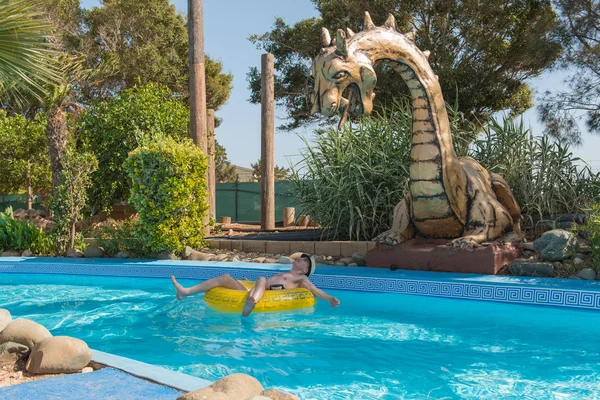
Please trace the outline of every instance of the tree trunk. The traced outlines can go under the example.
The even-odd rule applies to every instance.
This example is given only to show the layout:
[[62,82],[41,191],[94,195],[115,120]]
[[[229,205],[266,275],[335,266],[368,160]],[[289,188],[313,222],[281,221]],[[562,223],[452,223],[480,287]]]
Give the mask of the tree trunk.
[[61,161],[66,152],[68,133],[67,127],[66,114],[60,106],[54,105],[51,109],[48,115],[46,131],[52,177],[52,181],[53,193],[55,193],[56,189],[60,184],[61,178],[62,165]]
[[74,245],[76,233],[76,226],[75,222],[73,222],[71,228],[70,240],[68,248],[74,248]]
[[31,163],[28,159],[27,164],[26,175],[27,197],[27,210],[32,210],[33,196],[31,182]]

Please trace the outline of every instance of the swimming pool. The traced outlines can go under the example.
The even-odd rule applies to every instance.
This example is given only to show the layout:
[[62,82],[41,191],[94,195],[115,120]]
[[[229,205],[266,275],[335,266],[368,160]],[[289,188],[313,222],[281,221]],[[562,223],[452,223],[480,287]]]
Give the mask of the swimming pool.
[[[200,295],[176,302],[169,279],[0,273],[0,307],[9,309],[13,315],[32,319],[47,326],[54,335],[70,335],[83,339],[93,348],[211,380],[236,372],[248,373],[258,378],[265,387],[277,387],[294,393],[303,399],[378,399],[382,398],[497,399],[595,398],[600,391],[600,312],[414,296],[397,294],[332,291],[343,303],[335,311],[322,301],[313,310],[253,315],[245,320],[238,315],[216,313],[206,308]],[[187,286],[195,281],[181,280]]]

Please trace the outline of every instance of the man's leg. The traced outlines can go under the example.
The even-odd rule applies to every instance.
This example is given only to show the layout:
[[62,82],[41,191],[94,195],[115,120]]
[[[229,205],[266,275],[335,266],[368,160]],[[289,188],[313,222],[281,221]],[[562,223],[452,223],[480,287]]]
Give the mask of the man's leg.
[[263,277],[261,277],[256,281],[255,285],[249,292],[244,305],[242,313],[242,316],[246,317],[252,312],[256,305],[262,298],[266,289],[267,280]]
[[224,274],[214,278],[210,279],[188,288],[185,288],[177,282],[174,276],[171,276],[172,283],[176,289],[177,298],[181,300],[186,297],[194,294],[207,291],[215,287],[224,287],[235,290],[246,291],[246,288],[240,283],[228,274]]

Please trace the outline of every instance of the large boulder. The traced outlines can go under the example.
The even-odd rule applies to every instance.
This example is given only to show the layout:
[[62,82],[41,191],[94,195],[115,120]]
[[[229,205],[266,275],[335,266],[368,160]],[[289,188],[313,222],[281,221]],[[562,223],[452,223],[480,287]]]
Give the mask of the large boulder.
[[185,247],[183,254],[184,258],[188,260],[201,261],[210,261],[214,259],[215,255],[213,254],[200,252],[188,246]]
[[10,313],[8,310],[0,308],[0,333],[11,321],[12,323],[12,318]]
[[509,265],[509,270],[512,275],[517,276],[547,277],[552,277],[554,274],[554,268],[553,264],[546,262],[537,262],[520,259],[514,259]]
[[9,323],[0,333],[0,344],[8,342],[13,342],[22,344],[32,349],[35,345],[43,340],[52,336],[50,332],[43,326],[33,321],[25,319],[18,319]]
[[233,374],[223,378],[209,386],[180,396],[177,400],[237,400],[248,399],[262,394],[263,388],[259,381],[253,377],[245,374]]
[[597,275],[595,270],[591,268],[585,268],[578,272],[577,276],[582,279],[587,280],[595,280]]
[[367,264],[366,257],[362,254],[356,253],[352,255],[352,262],[358,265],[359,266],[367,266]]
[[120,251],[115,255],[115,259],[116,258],[126,259],[131,258],[131,254],[129,251],[123,250],[124,251]]
[[21,252],[20,252],[16,250],[6,250],[8,251],[4,251],[1,255],[3,257],[17,257],[21,256]]
[[89,246],[85,248],[84,253],[84,257],[89,258],[100,258],[104,257],[104,250],[101,248],[93,246]]
[[561,261],[569,258],[576,253],[577,247],[577,243],[576,236],[572,233],[564,230],[556,229],[544,233],[541,237],[534,241],[534,246],[535,250],[542,259],[550,261]]
[[66,257],[71,258],[80,258],[84,257],[84,254],[80,251],[76,249],[72,248],[69,248],[66,252]]
[[51,373],[69,373],[78,372],[84,368],[91,361],[92,353],[87,344],[83,340],[65,336],[57,336],[48,338],[38,343],[32,350],[26,365],[27,372],[40,374]]

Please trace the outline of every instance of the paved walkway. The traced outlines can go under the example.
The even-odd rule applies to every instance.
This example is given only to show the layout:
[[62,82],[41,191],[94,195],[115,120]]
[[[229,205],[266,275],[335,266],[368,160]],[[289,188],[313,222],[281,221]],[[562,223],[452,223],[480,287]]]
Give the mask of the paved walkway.
[[121,371],[111,368],[105,368],[91,373],[66,375],[52,378],[29,382],[0,389],[0,399],[41,400],[125,400],[174,400],[182,394],[174,389],[156,384],[133,376]]

